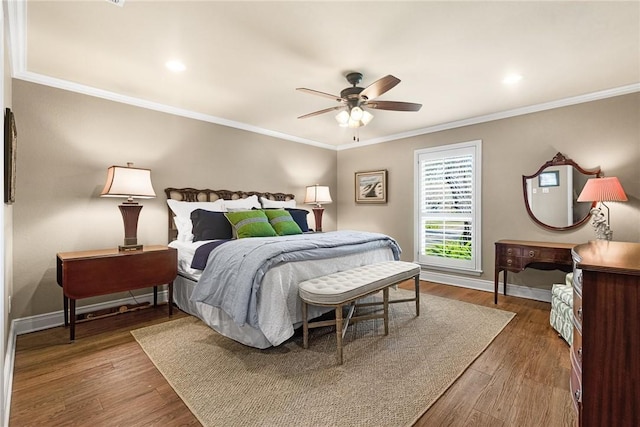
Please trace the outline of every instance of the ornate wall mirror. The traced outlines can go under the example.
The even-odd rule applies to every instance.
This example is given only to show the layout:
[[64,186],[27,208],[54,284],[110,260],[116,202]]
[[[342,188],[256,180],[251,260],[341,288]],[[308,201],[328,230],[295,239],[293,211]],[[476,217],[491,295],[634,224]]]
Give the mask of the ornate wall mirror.
[[577,202],[577,198],[588,179],[602,176],[600,168],[589,171],[584,169],[570,159],[566,158],[562,153],[557,153],[553,159],[543,164],[534,175],[522,176],[524,198],[526,209],[533,221],[545,228],[553,230],[567,230],[576,228],[583,224],[589,219],[591,208],[595,206],[595,202]]

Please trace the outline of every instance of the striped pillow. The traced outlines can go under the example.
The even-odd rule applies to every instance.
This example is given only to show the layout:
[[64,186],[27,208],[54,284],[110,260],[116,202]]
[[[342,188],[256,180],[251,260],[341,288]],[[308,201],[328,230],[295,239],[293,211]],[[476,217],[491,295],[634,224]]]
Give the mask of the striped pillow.
[[226,212],[225,215],[233,228],[234,234],[237,238],[260,237],[264,237],[277,236],[277,235],[264,212],[260,210],[246,210],[248,211]]
[[279,236],[287,235],[302,234],[302,231],[289,212],[283,209],[272,209],[264,211],[271,225]]

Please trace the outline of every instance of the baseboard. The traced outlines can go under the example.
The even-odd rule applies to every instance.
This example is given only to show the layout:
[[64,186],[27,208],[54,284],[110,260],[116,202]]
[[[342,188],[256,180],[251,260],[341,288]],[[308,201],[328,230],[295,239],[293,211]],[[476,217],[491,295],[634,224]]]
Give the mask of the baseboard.
[[15,331],[15,320],[11,322],[5,356],[4,365],[4,373],[3,377],[4,381],[3,387],[4,395],[4,404],[3,421],[2,425],[7,426],[9,425],[10,414],[11,398],[15,357],[16,334]]
[[[466,277],[431,271],[423,270],[420,275],[421,280],[479,290],[490,292],[494,293],[494,282],[486,280],[470,277]],[[519,285],[507,284],[507,295],[546,302],[551,302],[551,291],[549,290]],[[503,295],[503,285],[499,283],[499,293]]]
[[[63,309],[59,311],[17,319],[14,319],[12,323],[12,329],[15,323],[15,336],[64,325],[64,314]],[[106,309],[116,306],[128,304],[133,304],[143,302],[153,303],[153,293],[135,296],[135,299],[131,297],[78,307],[75,313],[81,314]],[[163,291],[158,291],[158,302],[166,302],[168,299],[168,293],[166,289]]]

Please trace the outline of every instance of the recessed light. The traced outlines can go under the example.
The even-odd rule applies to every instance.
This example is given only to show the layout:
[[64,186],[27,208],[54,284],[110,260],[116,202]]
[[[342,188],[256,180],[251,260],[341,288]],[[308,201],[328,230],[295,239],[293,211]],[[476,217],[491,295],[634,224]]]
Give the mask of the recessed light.
[[165,65],[170,71],[177,72],[181,72],[185,70],[186,66],[181,62],[177,60],[171,60],[167,62],[166,61]]
[[521,75],[513,73],[512,74],[508,74],[503,80],[503,84],[511,85],[519,82],[523,78],[522,75]]

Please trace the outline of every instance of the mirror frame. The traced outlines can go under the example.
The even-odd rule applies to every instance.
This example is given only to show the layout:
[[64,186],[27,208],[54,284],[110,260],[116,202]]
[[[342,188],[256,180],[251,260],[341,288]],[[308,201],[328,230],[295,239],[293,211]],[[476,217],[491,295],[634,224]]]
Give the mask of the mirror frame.
[[[589,213],[579,221],[571,225],[562,227],[557,227],[546,224],[537,219],[533,212],[531,210],[527,192],[527,180],[538,177],[547,167],[554,166],[568,165],[572,166],[584,175],[590,175],[597,178],[603,176],[600,167],[593,170],[586,170],[570,159],[565,157],[562,153],[558,152],[553,158],[553,159],[545,163],[532,175],[523,175],[522,178],[523,192],[526,210],[531,219],[537,224],[549,230],[560,231],[575,229],[587,222],[591,215]],[[596,207],[596,202],[592,202],[591,208]]]

